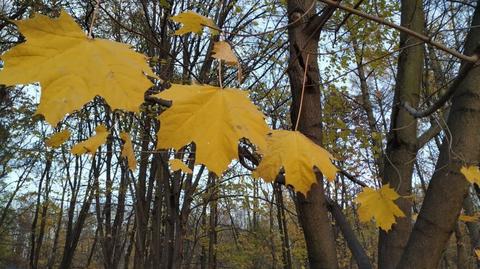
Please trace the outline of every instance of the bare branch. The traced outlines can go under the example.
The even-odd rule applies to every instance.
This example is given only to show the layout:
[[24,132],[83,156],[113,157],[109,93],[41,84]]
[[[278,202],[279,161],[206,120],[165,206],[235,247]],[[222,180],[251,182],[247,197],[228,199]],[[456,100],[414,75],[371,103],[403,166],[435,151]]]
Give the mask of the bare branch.
[[319,1],[338,8],[356,15],[376,22],[385,25],[412,36],[443,51],[467,62],[474,63],[478,62],[478,55],[467,56],[453,49],[449,48],[442,44],[432,40],[431,37],[426,36],[420,33],[415,32],[410,29],[387,21],[379,17],[374,16],[363,12],[353,8],[341,5],[337,2],[330,0],[319,0]]

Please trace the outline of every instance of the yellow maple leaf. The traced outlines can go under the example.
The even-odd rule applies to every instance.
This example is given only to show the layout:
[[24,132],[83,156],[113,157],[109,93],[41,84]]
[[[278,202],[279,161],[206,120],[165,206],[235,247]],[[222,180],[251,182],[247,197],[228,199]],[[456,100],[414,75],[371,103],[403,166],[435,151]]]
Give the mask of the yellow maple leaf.
[[228,43],[224,41],[214,42],[213,52],[212,50],[213,54],[212,57],[213,57],[220,60],[224,60],[226,64],[230,65],[234,65],[238,64],[238,59],[232,49],[229,43]]
[[112,109],[123,109],[137,113],[144,100],[144,93],[152,84],[145,74],[154,77],[145,56],[130,49],[130,45],[102,39],[90,39],[67,13],[62,11],[59,18],[53,19],[37,13],[34,18],[15,22],[19,30],[25,37],[27,41],[14,47],[1,57],[5,64],[4,68],[0,73],[0,83],[8,85],[23,84],[39,82],[42,88],[40,103],[36,113],[44,115],[45,119],[52,125],[56,125],[66,114],[82,108],[84,104],[88,102],[98,95],[104,98]]
[[95,128],[96,134],[92,136],[86,140],[78,143],[72,147],[71,152],[72,154],[76,155],[80,155],[86,153],[92,154],[93,155],[100,146],[105,143],[109,134],[109,132],[105,126],[101,125],[100,125]]
[[400,197],[393,188],[390,188],[389,184],[381,186],[383,187],[378,190],[367,187],[358,195],[355,201],[360,204],[358,211],[360,222],[366,222],[374,218],[378,227],[379,227],[385,231],[389,231],[394,223],[396,223],[395,217],[404,217],[404,214],[394,202],[394,201]]
[[172,17],[171,16],[171,20],[178,23],[182,23],[183,25],[181,28],[175,31],[175,35],[183,35],[190,32],[198,34],[202,33],[205,26],[209,28],[213,35],[217,35],[219,31],[218,27],[213,21],[213,20],[197,13],[192,11],[186,11]]
[[129,169],[133,171],[136,170],[137,163],[136,160],[131,139],[128,133],[124,132],[121,132],[120,135],[121,138],[124,142],[122,149],[121,156],[127,159],[127,161]]
[[192,174],[193,173],[192,171],[182,160],[178,159],[172,159],[168,161],[171,167],[172,171],[176,171],[180,170],[184,173],[188,174]]
[[460,170],[460,171],[470,183],[474,184],[475,183],[479,185],[480,185],[480,170],[478,166],[472,166],[474,165],[466,167],[464,165]]
[[479,216],[477,215],[470,216],[470,215],[461,214],[458,219],[461,221],[466,222],[475,222],[479,221]]
[[57,148],[67,140],[70,138],[71,134],[69,130],[67,129],[61,131],[56,133],[46,140],[45,142],[48,147]]
[[195,141],[196,149],[196,164],[203,164],[211,171],[220,176],[232,160],[238,157],[238,143],[241,138],[246,138],[259,147],[265,146],[265,136],[269,131],[262,113],[249,101],[247,92],[237,89],[220,88],[206,85],[183,85],[173,84],[171,88],[156,95],[160,98],[172,101],[172,106],[161,114],[158,118],[161,126],[159,131],[157,148],[173,148],[177,150]]
[[330,180],[334,180],[337,169],[332,163],[333,156],[327,151],[313,142],[301,133],[297,131],[275,130],[267,138],[267,145],[266,149],[260,148],[263,155],[261,162],[253,174],[256,177],[260,177],[269,182],[274,181],[283,166],[285,173],[285,183],[292,186],[298,191],[306,195],[313,183],[317,183],[314,167],[316,167]]
[[474,251],[477,259],[480,260],[480,249],[476,248]]

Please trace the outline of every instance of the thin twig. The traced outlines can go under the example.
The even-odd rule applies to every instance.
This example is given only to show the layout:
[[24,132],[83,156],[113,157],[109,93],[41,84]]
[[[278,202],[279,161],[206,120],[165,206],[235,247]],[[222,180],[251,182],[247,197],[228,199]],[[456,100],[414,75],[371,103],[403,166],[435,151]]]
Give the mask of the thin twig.
[[241,34],[219,29],[208,25],[203,25],[202,23],[202,26],[215,30],[220,31],[225,35],[230,35],[240,37],[253,37],[262,36],[273,33],[282,31],[287,29],[291,26],[299,22],[304,19],[304,18],[308,13],[310,11],[315,7],[315,2],[312,2],[312,4],[303,14],[293,21],[284,26],[270,30],[264,31],[265,32],[253,33]]

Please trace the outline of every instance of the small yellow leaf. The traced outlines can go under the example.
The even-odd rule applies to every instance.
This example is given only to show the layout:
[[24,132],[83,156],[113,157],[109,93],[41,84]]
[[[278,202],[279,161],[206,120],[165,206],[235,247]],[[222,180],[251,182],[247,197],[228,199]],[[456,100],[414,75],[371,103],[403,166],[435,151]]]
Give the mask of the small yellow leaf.
[[79,143],[73,146],[72,150],[71,148],[71,153],[75,155],[80,155],[86,153],[92,154],[93,155],[100,146],[105,143],[109,134],[109,132],[105,126],[101,125],[100,125],[95,128],[96,133],[95,135],[91,137],[86,140]]
[[277,176],[282,166],[285,171],[285,179],[286,185],[291,185],[298,191],[306,195],[313,183],[317,183],[314,167],[317,167],[330,181],[334,179],[337,171],[337,169],[332,163],[333,156],[327,151],[313,142],[301,133],[296,131],[275,130],[267,138],[267,145],[266,149],[260,147],[263,156],[259,165],[253,174],[256,177],[260,177],[269,182],[273,182]]
[[175,16],[171,17],[171,20],[178,23],[182,23],[184,25],[176,31],[175,30],[175,35],[183,35],[190,32],[200,34],[203,32],[203,28],[206,26],[209,28],[213,35],[217,35],[219,31],[218,26],[211,19],[192,11],[187,11],[179,14]]
[[171,167],[172,171],[176,171],[180,170],[184,173],[188,174],[192,174],[193,173],[192,171],[182,160],[178,159],[172,159],[168,161]]
[[53,135],[48,139],[45,142],[48,147],[56,148],[58,147],[70,138],[71,134],[69,130],[67,129],[61,131],[56,133]]
[[381,189],[377,190],[370,188],[364,188],[362,192],[357,197],[355,201],[360,204],[358,211],[360,222],[367,222],[374,218],[378,227],[388,232],[393,224],[396,223],[395,217],[404,217],[404,214],[394,202],[396,200],[400,197],[393,188],[390,188],[389,184],[385,184]]
[[238,63],[238,59],[232,49],[229,43],[228,43],[224,41],[214,42],[213,54],[212,57],[220,60],[224,60],[226,64],[231,65],[237,65]]
[[124,142],[121,154],[121,156],[127,159],[127,161],[129,169],[133,171],[136,170],[136,166],[137,164],[135,156],[131,139],[128,133],[124,132],[121,132],[120,135],[121,138]]
[[479,261],[480,259],[480,249],[475,248],[477,249],[474,250],[475,252],[476,257]]
[[171,88],[156,95],[159,98],[172,101],[172,106],[158,116],[161,126],[159,130],[157,148],[161,149],[172,148],[177,150],[193,142],[196,146],[196,164],[203,164],[211,171],[220,176],[234,158],[238,158],[238,143],[241,138],[246,138],[259,147],[265,146],[265,137],[269,130],[263,116],[257,108],[248,98],[248,93],[237,89],[222,88],[204,85],[183,85],[173,84]]
[[478,166],[469,166],[467,167],[463,166],[460,171],[470,183],[474,184],[475,183],[479,185],[480,185],[480,171]]
[[40,103],[35,114],[42,114],[51,125],[56,125],[67,114],[80,109],[97,95],[103,97],[112,109],[122,109],[139,113],[139,107],[144,101],[144,92],[153,85],[145,74],[155,77],[148,64],[145,56],[132,50],[129,45],[103,39],[89,39],[84,32],[66,12],[62,11],[59,18],[53,19],[38,13],[33,19],[14,21],[22,35],[26,37],[26,42],[19,44],[1,56],[5,66],[0,73],[0,84],[12,85],[39,82],[42,88]]
[[466,222],[475,222],[479,221],[479,216],[477,215],[473,215],[473,216],[461,214],[458,219],[461,221]]

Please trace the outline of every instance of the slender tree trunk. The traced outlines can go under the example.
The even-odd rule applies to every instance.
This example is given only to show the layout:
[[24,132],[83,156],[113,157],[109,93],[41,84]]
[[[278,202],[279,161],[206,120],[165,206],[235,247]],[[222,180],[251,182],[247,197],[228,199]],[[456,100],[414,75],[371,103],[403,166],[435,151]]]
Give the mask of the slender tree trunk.
[[135,219],[136,223],[135,236],[134,267],[136,269],[144,269],[146,261],[146,245],[145,247],[147,232],[148,218],[149,210],[146,199],[147,171],[149,162],[150,154],[148,153],[150,141],[149,134],[151,130],[151,126],[150,121],[146,118],[144,127],[141,131],[141,142],[142,140],[141,148],[142,152],[140,156],[138,179],[135,188]]
[[[416,107],[418,103],[422,85],[424,48],[421,44],[401,50],[399,58],[397,76],[391,119],[390,131],[387,137],[387,145],[382,176],[383,183],[388,184],[403,196],[411,195],[412,176],[414,164],[417,152],[417,120],[401,107],[401,103],[406,101]],[[399,261],[411,230],[411,211],[412,205],[411,200],[400,198],[396,202],[406,217],[397,219],[397,222],[388,233],[380,229],[378,250],[379,254],[379,269],[393,269]],[[401,25],[419,33],[423,33],[424,27],[423,0],[401,0]],[[400,36],[400,47],[411,46],[419,41],[403,33]]]
[[[206,269],[207,267],[207,248],[205,243],[203,242],[201,242],[201,249],[200,258],[200,268],[202,269]],[[201,218],[201,224],[204,235],[206,233],[204,232],[208,230],[207,223],[207,219],[206,212],[203,212]]]
[[62,190],[61,201],[59,208],[58,217],[57,219],[55,232],[52,249],[50,256],[48,260],[47,267],[48,269],[52,269],[55,263],[57,257],[56,256],[57,251],[58,247],[59,238],[61,229],[62,229],[62,223],[64,207],[64,200],[66,192],[67,182],[65,182]]
[[217,269],[217,233],[216,229],[218,220],[217,211],[218,202],[217,195],[216,176],[211,173],[210,176],[210,183],[209,190],[211,194],[210,197],[210,204],[209,227],[209,234],[208,257],[208,263],[207,269]]
[[373,268],[370,262],[370,258],[367,255],[363,247],[358,240],[355,234],[343,213],[339,205],[333,200],[329,200],[329,208],[335,220],[336,224],[340,229],[347,244],[352,254],[356,261],[357,265],[359,269],[371,269]]
[[285,213],[283,197],[283,193],[280,184],[276,183],[273,184],[274,188],[275,197],[277,208],[277,219],[282,245],[282,263],[284,269],[292,269],[292,263],[290,246],[288,230]]
[[[38,241],[36,236],[37,228],[37,224],[40,211],[41,204],[42,188],[44,180],[49,180],[49,175],[52,161],[50,152],[47,156],[46,165],[39,182],[37,193],[37,197],[35,211],[34,216],[31,227],[31,240],[30,263],[30,268],[35,269],[38,265],[38,258],[39,254],[38,251],[40,250],[37,246]],[[48,182],[45,187],[45,193],[48,187]],[[45,199],[43,203],[48,203]],[[45,208],[45,206],[42,207]]]
[[35,253],[35,262],[34,260],[35,268],[36,266],[37,268],[40,257],[43,243],[48,215],[48,209],[50,201],[49,197],[50,195],[51,187],[51,183],[50,172],[47,172],[46,176],[44,194],[44,201],[42,205],[41,219],[40,223],[39,232],[37,239],[37,243]]
[[[92,167],[89,180],[87,184],[85,192],[85,196],[75,224],[73,224],[73,218],[75,207],[75,202],[71,200],[71,207],[69,210],[69,222],[65,242],[62,259],[59,268],[66,269],[70,269],[72,265],[75,253],[80,237],[82,231],[84,227],[84,224],[88,215],[93,197],[94,199],[95,190],[93,185],[94,179],[99,177],[99,163],[95,163],[97,158],[95,156],[92,161]],[[77,183],[79,188],[80,180]]]
[[363,61],[363,55],[361,55],[362,51],[359,47],[357,39],[352,39],[352,45],[356,58],[357,70],[360,83],[360,88],[362,95],[362,106],[365,111],[369,129],[370,136],[371,138],[373,158],[375,162],[376,174],[377,177],[380,176],[382,170],[384,166],[383,154],[383,145],[382,138],[377,137],[373,134],[380,133],[380,129],[375,118],[373,107],[372,103],[370,99],[370,94],[369,87],[367,81],[367,76],[365,71],[365,67]]

